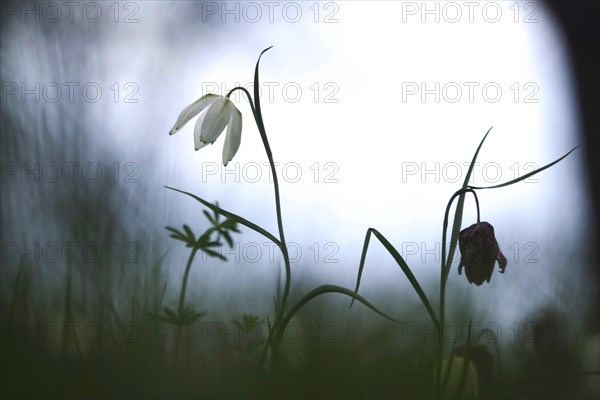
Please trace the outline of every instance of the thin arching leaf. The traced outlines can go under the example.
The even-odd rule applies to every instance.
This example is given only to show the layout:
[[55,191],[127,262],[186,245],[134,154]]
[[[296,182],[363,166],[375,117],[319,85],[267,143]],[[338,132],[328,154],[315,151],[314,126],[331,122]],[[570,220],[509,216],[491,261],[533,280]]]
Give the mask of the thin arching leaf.
[[233,239],[228,231],[224,231],[222,234],[223,237],[227,243],[227,245],[231,248],[233,248],[234,244],[234,243]]
[[394,322],[398,322],[398,321],[385,313],[381,311],[360,295],[346,288],[334,285],[322,285],[312,290],[299,300],[289,311],[283,321],[281,329],[283,330],[291,319],[302,307],[313,299],[323,294],[330,293],[338,293],[346,295],[360,302],[381,316]]
[[191,193],[167,186],[165,188],[181,193],[186,194],[210,209],[217,214],[220,214],[228,218],[233,218],[239,223],[261,234],[267,238],[280,247],[281,247],[280,241],[270,233],[264,229],[240,216],[216,206],[205,200]]
[[511,185],[528,178],[556,164],[565,158],[578,148],[580,146],[576,146],[571,150],[567,153],[558,159],[544,166],[526,174],[522,176],[507,182],[500,184],[492,186],[484,187],[479,187],[471,186],[472,189],[491,189],[503,187]]
[[[394,259],[405,275],[427,310],[434,324],[437,328],[439,324],[437,317],[427,297],[410,268],[400,254],[386,238],[374,228],[369,228],[366,235],[361,258],[355,291],[355,293],[358,292],[366,258],[367,251],[370,240],[370,235],[374,234]],[[354,299],[353,299],[350,306],[352,306]]]
[[196,240],[195,236],[193,233],[193,232],[189,226],[184,224],[183,227],[184,230],[189,240],[193,242],[194,241]]
[[164,228],[170,232],[171,232],[170,237],[177,240],[183,241],[187,243],[188,239],[187,238],[183,233],[179,231],[174,228],[170,227],[169,227]]
[[255,69],[254,82],[254,89],[255,117],[257,125],[262,137],[265,131],[264,123],[262,117],[260,102],[260,95],[259,72],[259,66],[260,60],[263,54],[274,46],[270,46],[262,51],[257,61]]
[[467,173],[467,174],[463,183],[463,188],[466,188],[470,179],[477,158],[481,148],[488,135],[493,127],[492,128],[491,126],[482,139],[475,152]]
[[216,220],[214,220],[210,213],[206,210],[203,210],[203,213],[205,216],[213,226],[216,225]]
[[204,252],[209,256],[218,258],[222,260],[223,261],[227,261],[227,258],[220,253],[209,249],[203,249]]
[[[442,258],[442,261],[446,267],[445,273],[446,277],[455,252],[461,225],[465,198],[465,192],[459,196],[456,208],[453,225],[451,234],[450,245],[448,252],[447,258]],[[463,188],[467,188],[479,153],[486,139],[493,127],[490,127],[482,139],[475,152],[464,180],[463,184]],[[447,223],[444,227],[442,245],[445,249],[446,243],[446,231]]]

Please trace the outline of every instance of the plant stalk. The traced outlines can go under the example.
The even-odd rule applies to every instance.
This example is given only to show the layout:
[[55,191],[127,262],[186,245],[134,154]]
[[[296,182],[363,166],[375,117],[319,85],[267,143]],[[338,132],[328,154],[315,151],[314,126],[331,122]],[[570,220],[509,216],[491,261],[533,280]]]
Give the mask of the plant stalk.
[[183,311],[187,286],[187,284],[192,263],[197,252],[199,248],[194,247],[192,251],[188,260],[184,274],[181,290],[179,301],[178,314],[181,315]]

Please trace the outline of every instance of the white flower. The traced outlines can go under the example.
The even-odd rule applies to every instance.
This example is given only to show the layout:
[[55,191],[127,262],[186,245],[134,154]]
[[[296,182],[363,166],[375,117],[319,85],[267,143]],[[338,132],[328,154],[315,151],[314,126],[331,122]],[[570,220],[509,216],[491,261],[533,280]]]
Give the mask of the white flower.
[[206,110],[198,119],[195,125],[194,134],[195,149],[198,150],[208,144],[214,143],[227,126],[227,130],[223,152],[223,164],[226,166],[228,162],[232,160],[239,148],[241,141],[242,118],[241,113],[227,97],[211,94],[207,94],[194,102],[183,109],[169,134],[172,135],[180,130],[186,123],[206,109]]

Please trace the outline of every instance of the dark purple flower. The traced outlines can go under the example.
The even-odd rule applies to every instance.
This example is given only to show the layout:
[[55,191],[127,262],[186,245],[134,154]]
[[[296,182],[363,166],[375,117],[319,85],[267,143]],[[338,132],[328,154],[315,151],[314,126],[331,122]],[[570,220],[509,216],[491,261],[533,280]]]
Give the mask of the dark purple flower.
[[493,226],[487,222],[479,222],[468,227],[461,231],[459,235],[459,246],[462,257],[458,269],[459,275],[464,267],[468,281],[479,286],[486,280],[489,284],[494,267],[495,262],[498,261],[500,273],[503,273],[507,265],[507,260],[501,251],[495,237]]

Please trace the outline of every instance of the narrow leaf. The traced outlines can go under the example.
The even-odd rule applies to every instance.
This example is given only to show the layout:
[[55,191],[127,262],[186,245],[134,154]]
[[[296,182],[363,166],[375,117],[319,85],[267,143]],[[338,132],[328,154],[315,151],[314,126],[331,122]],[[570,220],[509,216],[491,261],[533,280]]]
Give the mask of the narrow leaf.
[[227,258],[218,252],[208,249],[203,249],[204,252],[209,256],[221,259],[223,261],[227,261]]
[[428,312],[436,328],[438,328],[439,324],[437,317],[426,295],[406,262],[394,247],[383,235],[373,228],[369,228],[366,236],[360,263],[355,292],[358,291],[366,257],[367,248],[369,244],[371,233],[375,235],[397,263],[407,278]]
[[[372,231],[372,228],[369,228],[366,233],[361,256],[355,289],[354,290],[357,294],[359,289],[365,262],[371,235]],[[354,298],[351,302],[350,307],[351,308],[354,302]]]
[[186,236],[181,232],[175,229],[170,227],[166,227],[166,230],[172,232],[169,236],[177,240],[180,240],[186,242],[188,241]]
[[205,200],[193,194],[174,188],[165,185],[165,188],[181,193],[186,194],[210,209],[214,212],[222,215],[228,218],[232,218],[236,219],[236,221],[245,226],[264,236],[280,247],[281,247],[280,241],[270,233],[264,229],[240,216],[216,206]]
[[[445,276],[444,279],[447,279],[447,277],[451,262],[454,256],[461,225],[465,198],[465,192],[459,197],[455,212],[452,230],[450,238],[450,249],[449,247],[447,258],[441,258],[446,267],[444,271]],[[473,171],[479,153],[492,128],[491,126],[482,139],[474,154],[463,183],[463,188],[467,187]],[[446,243],[446,239],[445,235],[447,227],[447,220],[444,229],[442,245],[445,250]]]
[[183,228],[186,233],[188,240],[193,241],[195,241],[196,240],[195,235],[194,235],[192,230],[191,229],[188,225],[183,225]]
[[258,127],[258,128],[261,133],[265,131],[264,124],[262,117],[260,102],[260,95],[259,72],[259,66],[260,60],[263,54],[274,46],[270,46],[262,51],[257,61],[255,69],[254,82],[254,91],[255,113],[255,117]]
[[492,186],[484,187],[479,187],[471,186],[472,189],[491,189],[503,187],[511,185],[528,178],[556,164],[565,158],[578,148],[580,146],[577,146],[563,156],[556,160],[544,166],[522,176],[507,182],[500,184]]
[[297,312],[306,304],[320,295],[328,293],[338,293],[346,295],[357,300],[381,316],[394,322],[399,322],[382,311],[381,311],[360,295],[346,288],[334,285],[322,285],[312,290],[299,300],[290,310],[282,322],[282,332],[287,325],[287,324],[295,314]]
[[222,235],[225,240],[230,248],[233,248],[234,244],[233,240],[229,232],[225,231]]
[[487,137],[493,127],[490,127],[489,129],[484,136],[477,148],[470,165],[467,174],[463,183],[463,188],[466,188],[470,179],[474,166],[480,150],[481,149],[483,144]]
[[203,213],[212,225],[216,225],[215,221],[208,211],[207,210],[203,210]]

